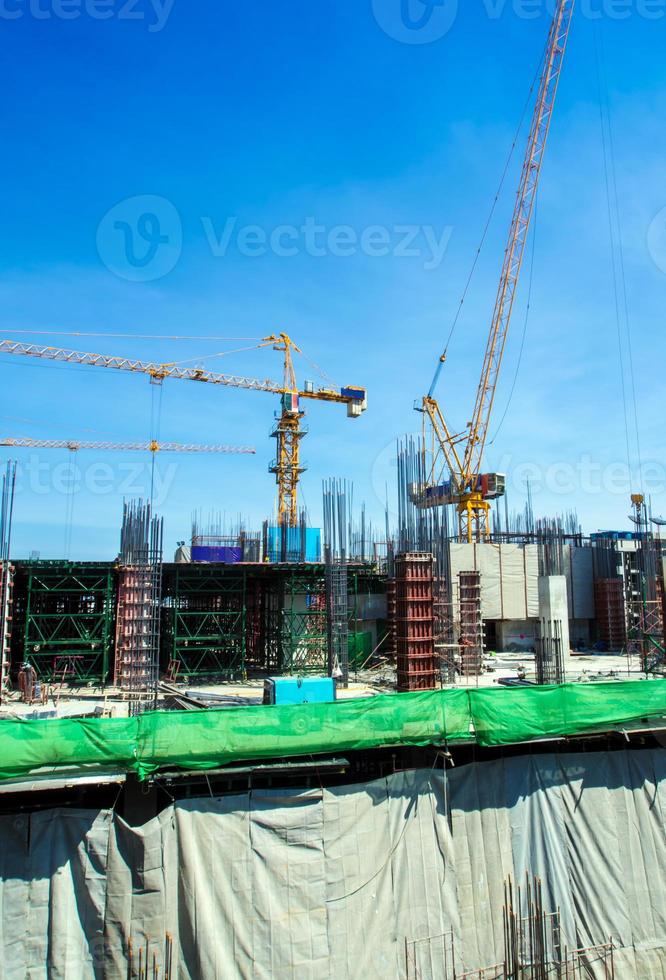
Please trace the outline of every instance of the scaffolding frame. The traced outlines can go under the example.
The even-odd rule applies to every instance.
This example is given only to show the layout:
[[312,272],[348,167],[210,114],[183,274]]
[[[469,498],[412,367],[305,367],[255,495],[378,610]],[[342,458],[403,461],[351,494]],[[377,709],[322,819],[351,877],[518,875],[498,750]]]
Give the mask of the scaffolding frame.
[[484,637],[481,600],[481,574],[477,571],[462,571],[458,573],[459,585],[458,601],[459,611],[460,671],[462,677],[477,679],[483,668]]
[[133,709],[139,710],[150,701],[156,704],[159,678],[160,654],[160,613],[162,593],[162,567],[163,521],[152,515],[150,504],[139,501],[124,504],[119,566],[115,661],[115,684],[133,701]]
[[176,565],[166,581],[164,616],[169,658],[180,663],[180,676],[218,678],[227,680],[244,678],[246,669],[247,573],[242,567],[203,563]]
[[67,672],[75,682],[105,684],[108,679],[112,653],[115,589],[113,566],[109,563],[34,561],[23,565],[21,570],[26,575],[22,651],[23,659],[33,665],[39,678],[49,683],[61,673],[65,657],[69,666]]
[[280,593],[279,624],[280,670],[285,673],[312,674],[328,674],[328,620],[326,598],[326,573],[323,565],[287,567],[283,571],[283,584]]

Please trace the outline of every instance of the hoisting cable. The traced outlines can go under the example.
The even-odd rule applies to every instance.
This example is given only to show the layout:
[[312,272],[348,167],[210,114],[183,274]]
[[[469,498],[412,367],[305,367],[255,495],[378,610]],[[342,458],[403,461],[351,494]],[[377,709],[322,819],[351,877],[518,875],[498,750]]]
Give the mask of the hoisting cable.
[[230,337],[197,335],[163,335],[128,333],[85,332],[85,331],[50,331],[23,329],[2,328],[0,334],[44,336],[92,337],[99,338],[153,340],[184,341],[239,342],[260,341],[261,337]]
[[[161,421],[162,407],[163,385],[160,384],[151,386],[151,411],[150,442],[159,443],[161,431]],[[156,459],[157,453],[151,450],[150,453],[151,460],[150,473],[150,502],[151,514],[154,514],[154,492]],[[156,399],[155,392],[156,387],[159,391]]]
[[75,452],[67,449],[65,469],[67,482],[65,492],[65,517],[64,540],[64,554],[65,560],[71,560],[71,551],[74,511],[74,499],[76,472],[74,466]]
[[626,388],[624,366],[618,278],[616,258],[615,231],[613,220],[607,141],[602,92],[602,77],[599,46],[598,28],[595,23],[593,30],[594,45],[599,104],[599,116],[601,133],[607,212],[611,253],[612,276],[617,335],[622,400],[624,421],[625,439],[629,480],[633,483]]
[[605,59],[602,34],[599,32],[599,48],[600,64],[603,77],[607,128],[608,132],[609,167],[610,172],[617,230],[618,255],[623,312],[624,316],[633,413],[633,419],[635,432],[639,483],[641,483],[643,470],[640,431],[635,380],[632,334],[627,289],[621,217],[615,161],[615,155]]

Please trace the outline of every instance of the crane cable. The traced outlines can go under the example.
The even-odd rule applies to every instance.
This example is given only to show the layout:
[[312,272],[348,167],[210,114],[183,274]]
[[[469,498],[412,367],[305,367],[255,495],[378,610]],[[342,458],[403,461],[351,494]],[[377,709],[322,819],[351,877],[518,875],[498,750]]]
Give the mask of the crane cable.
[[449,331],[443,353],[440,357],[428,394],[429,398],[433,396],[442,368],[447,356],[450,345],[454,335],[488,234],[509,170],[533,94],[544,64],[546,48],[544,48],[526,98],[521,114],[497,189],[465,284],[462,295]]
[[162,335],[127,333],[88,332],[82,331],[59,331],[55,330],[49,331],[24,329],[2,328],[0,334],[43,336],[91,337],[98,338],[150,340],[187,341],[234,342],[261,341],[261,337],[229,337],[197,335]]
[[[610,158],[606,128],[610,129],[610,116],[608,104],[608,89],[602,53],[602,43],[597,23],[593,29],[595,61],[598,91],[599,113],[604,171],[604,177],[612,272],[613,294],[617,332],[617,338],[627,464],[630,482],[633,483],[629,426],[629,415],[625,374],[621,308],[620,307],[620,277],[621,279],[625,300],[626,332],[629,337],[628,308],[626,301],[626,285],[619,213],[614,213],[611,189],[611,166],[613,170],[612,182],[615,182],[614,163]],[[638,422],[636,406],[632,355],[629,359],[630,378],[634,397],[634,410],[636,433],[638,438]]]
[[538,211],[538,188],[535,197],[534,212],[532,222],[532,242],[526,310],[520,347],[514,376],[507,402],[503,413],[494,435],[488,444],[491,445],[495,442],[502,428],[512,402],[516,387],[524,351],[528,325],[530,317],[535,260]]
[[632,333],[627,288],[621,216],[616,171],[614,141],[608,91],[608,85],[603,40],[597,23],[594,29],[598,32],[599,50],[599,63],[603,77],[603,86],[606,114],[606,122],[608,137],[609,165],[617,230],[617,251],[622,293],[622,309],[625,325],[633,415],[636,444],[639,483],[642,483],[643,466],[638,407],[635,378]]
[[65,491],[65,516],[64,539],[64,554],[65,560],[71,560],[71,550],[73,530],[75,481],[76,477],[75,463],[74,462],[76,453],[67,449],[66,461],[64,464],[67,475],[67,483]]
[[[163,385],[151,385],[151,410],[150,433],[150,443],[159,443],[161,434],[162,403],[163,391]],[[151,514],[154,513],[154,495],[156,459],[157,453],[150,450],[150,504]]]
[[261,344],[255,344],[251,346],[246,346],[226,351],[222,351],[210,354],[206,354],[167,362],[171,366],[179,366],[191,363],[198,363],[206,360],[225,357],[225,356],[255,350],[262,346]]

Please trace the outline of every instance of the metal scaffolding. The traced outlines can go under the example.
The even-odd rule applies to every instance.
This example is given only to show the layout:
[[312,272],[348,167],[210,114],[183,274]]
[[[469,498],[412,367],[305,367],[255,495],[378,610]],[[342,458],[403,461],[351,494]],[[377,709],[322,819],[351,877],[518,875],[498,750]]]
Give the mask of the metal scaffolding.
[[116,640],[115,682],[133,703],[134,710],[156,702],[159,677],[160,623],[163,531],[162,519],[152,516],[150,504],[137,501],[124,504],[119,565]]
[[[33,663],[41,680],[100,684],[108,679],[115,660],[117,683],[140,702],[150,701],[158,661],[163,670],[176,661],[180,678],[208,678],[212,682],[244,678],[249,672],[255,675],[289,673],[326,674],[328,662],[328,622],[326,602],[326,568],[323,563],[231,564],[198,562],[159,564],[157,550],[151,546],[153,560],[141,565],[134,550],[114,563],[78,563],[54,561],[15,562],[14,606],[15,614],[12,635],[12,670],[26,659]],[[355,563],[347,567],[349,615],[354,618],[361,597],[384,592],[383,580],[369,564]]]
[[482,672],[484,643],[481,601],[481,577],[479,572],[459,572],[459,631],[460,653],[460,672],[463,677],[478,679],[478,675]]
[[32,663],[41,680],[104,684],[108,679],[112,650],[115,589],[112,563],[85,563],[54,561],[33,561],[16,566],[15,594],[20,587],[22,594],[22,660]]
[[176,565],[165,584],[164,615],[165,637],[169,660],[179,662],[179,676],[198,677],[226,680],[243,678],[245,674],[247,607],[247,590],[246,573],[235,566],[202,563]]

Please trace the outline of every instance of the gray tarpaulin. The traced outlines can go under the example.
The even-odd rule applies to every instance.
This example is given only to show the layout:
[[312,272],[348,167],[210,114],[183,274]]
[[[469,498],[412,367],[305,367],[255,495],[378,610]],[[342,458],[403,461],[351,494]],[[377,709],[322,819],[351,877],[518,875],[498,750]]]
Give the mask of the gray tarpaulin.
[[[518,884],[529,874],[542,876],[545,911],[560,910],[563,943],[571,949],[615,941],[615,976],[624,978],[666,978],[666,751],[643,750],[602,753],[537,755],[469,765],[449,770],[403,772],[366,784],[303,790],[257,790],[237,796],[179,801],[142,827],[130,827],[111,811],[57,810],[0,818],[1,976],[7,980],[138,976],[139,964],[162,967],[167,943],[172,942],[175,978],[297,978],[301,980],[412,977],[405,964],[411,955],[421,978],[450,979],[453,953],[458,971],[488,967],[503,960],[502,906],[507,875]],[[598,963],[589,976],[603,976]]]
[[479,571],[481,575],[481,601],[483,618],[494,620],[525,620],[539,617],[538,585],[539,571],[538,550],[536,545],[497,544],[485,543],[451,543],[450,548],[451,576],[454,604],[457,599],[458,583],[458,573],[462,571]]

